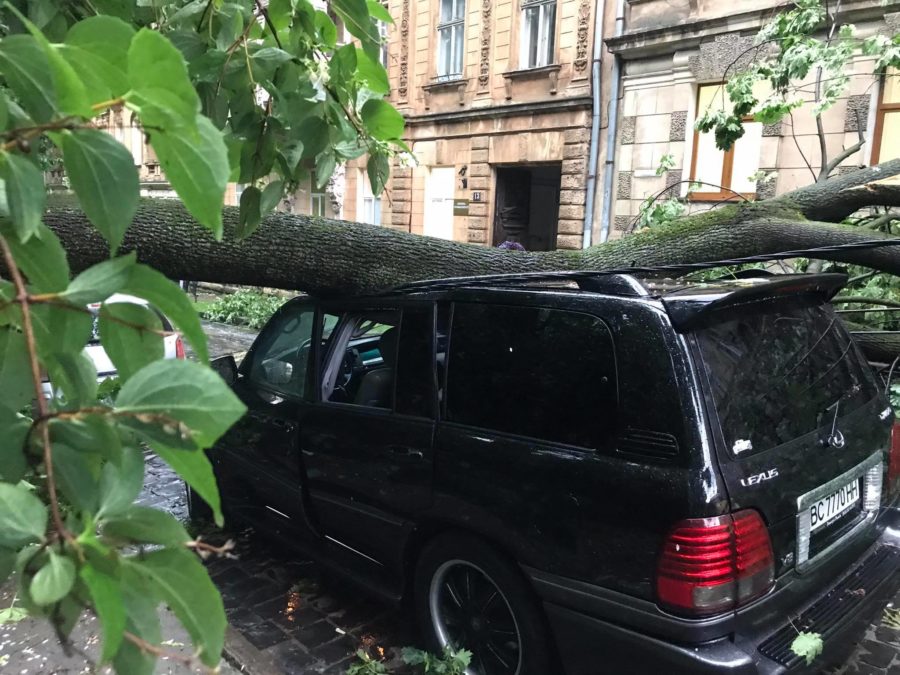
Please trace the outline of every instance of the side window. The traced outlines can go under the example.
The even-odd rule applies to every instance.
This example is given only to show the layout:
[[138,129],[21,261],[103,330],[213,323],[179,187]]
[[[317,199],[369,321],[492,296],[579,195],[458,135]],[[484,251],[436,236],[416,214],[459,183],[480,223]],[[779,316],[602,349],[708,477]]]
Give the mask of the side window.
[[327,355],[322,376],[322,400],[337,403],[344,403],[386,409],[392,408],[397,359],[400,319],[400,310],[375,310],[345,313],[327,338]]
[[591,448],[606,447],[615,433],[616,397],[615,363],[612,340],[607,327],[600,319],[587,314],[542,308],[455,303],[453,310],[447,376],[447,416],[450,421],[544,440]]
[[296,398],[305,398],[308,392],[307,385],[315,311],[313,307],[306,305],[293,305],[288,307],[269,324],[259,339],[259,345],[254,351],[249,371],[249,377],[251,381],[284,395]]
[[404,309],[401,322],[397,364],[395,409],[397,413],[431,418],[434,414],[434,376],[432,339],[434,327],[434,307]]

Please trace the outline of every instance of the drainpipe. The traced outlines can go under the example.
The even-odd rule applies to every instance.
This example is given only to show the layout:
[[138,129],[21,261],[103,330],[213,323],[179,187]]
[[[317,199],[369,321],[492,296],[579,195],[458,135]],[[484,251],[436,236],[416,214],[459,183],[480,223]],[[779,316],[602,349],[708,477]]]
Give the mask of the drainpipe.
[[[601,243],[607,241],[609,237],[613,208],[612,190],[613,186],[613,173],[615,162],[615,154],[618,123],[618,109],[621,74],[621,58],[615,54],[612,68],[610,88],[610,106],[608,120],[607,149],[604,171],[603,208],[600,237]],[[625,0],[618,0],[616,15],[614,36],[619,37],[624,33],[624,22]]]
[[588,166],[583,237],[582,247],[586,248],[591,245],[597,177],[597,169],[599,150],[599,142],[601,115],[601,61],[603,33],[603,26],[605,14],[605,0],[598,0],[596,10],[593,43],[591,69],[592,85],[592,114]]

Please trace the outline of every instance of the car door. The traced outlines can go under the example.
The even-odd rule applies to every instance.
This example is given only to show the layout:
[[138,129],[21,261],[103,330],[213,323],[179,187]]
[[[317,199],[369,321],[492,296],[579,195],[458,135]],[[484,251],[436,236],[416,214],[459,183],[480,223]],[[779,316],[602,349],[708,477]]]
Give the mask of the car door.
[[404,546],[416,513],[431,505],[432,443],[436,405],[433,344],[434,310],[433,304],[413,304],[405,306],[333,307],[325,310],[341,317],[325,350],[316,394],[317,400],[304,418],[301,434],[302,459],[307,473],[310,500],[317,522],[333,553],[340,556],[348,566],[366,571],[382,571],[389,575],[400,568]]
[[299,429],[309,405],[313,377],[311,369],[316,308],[310,298],[288,302],[271,319],[257,338],[241,365],[238,377],[233,386],[235,392],[247,406],[247,413],[223,438],[212,457],[221,485],[226,508],[254,525],[282,532],[299,532],[309,534],[302,499],[301,483],[303,478],[299,450]]

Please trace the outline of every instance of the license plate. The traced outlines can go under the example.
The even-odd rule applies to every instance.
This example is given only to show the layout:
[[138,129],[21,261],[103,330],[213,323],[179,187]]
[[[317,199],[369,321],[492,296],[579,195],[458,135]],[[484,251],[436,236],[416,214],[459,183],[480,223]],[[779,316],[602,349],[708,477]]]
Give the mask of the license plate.
[[818,529],[826,526],[852,509],[860,500],[860,492],[859,479],[855,479],[837,490],[813,503],[809,506],[810,522],[810,532],[814,532]]

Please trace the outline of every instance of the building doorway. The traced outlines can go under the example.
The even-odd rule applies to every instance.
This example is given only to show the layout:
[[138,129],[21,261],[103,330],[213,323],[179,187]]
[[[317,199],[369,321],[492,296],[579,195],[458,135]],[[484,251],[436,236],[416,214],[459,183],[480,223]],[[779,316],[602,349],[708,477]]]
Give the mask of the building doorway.
[[432,167],[426,179],[425,196],[425,210],[423,231],[424,235],[450,240],[454,238],[454,226],[453,205],[455,181],[455,167]]
[[493,241],[494,247],[507,240],[521,243],[528,251],[543,251],[556,249],[561,179],[561,164],[554,164],[506,167],[496,167],[496,197],[494,214]]

